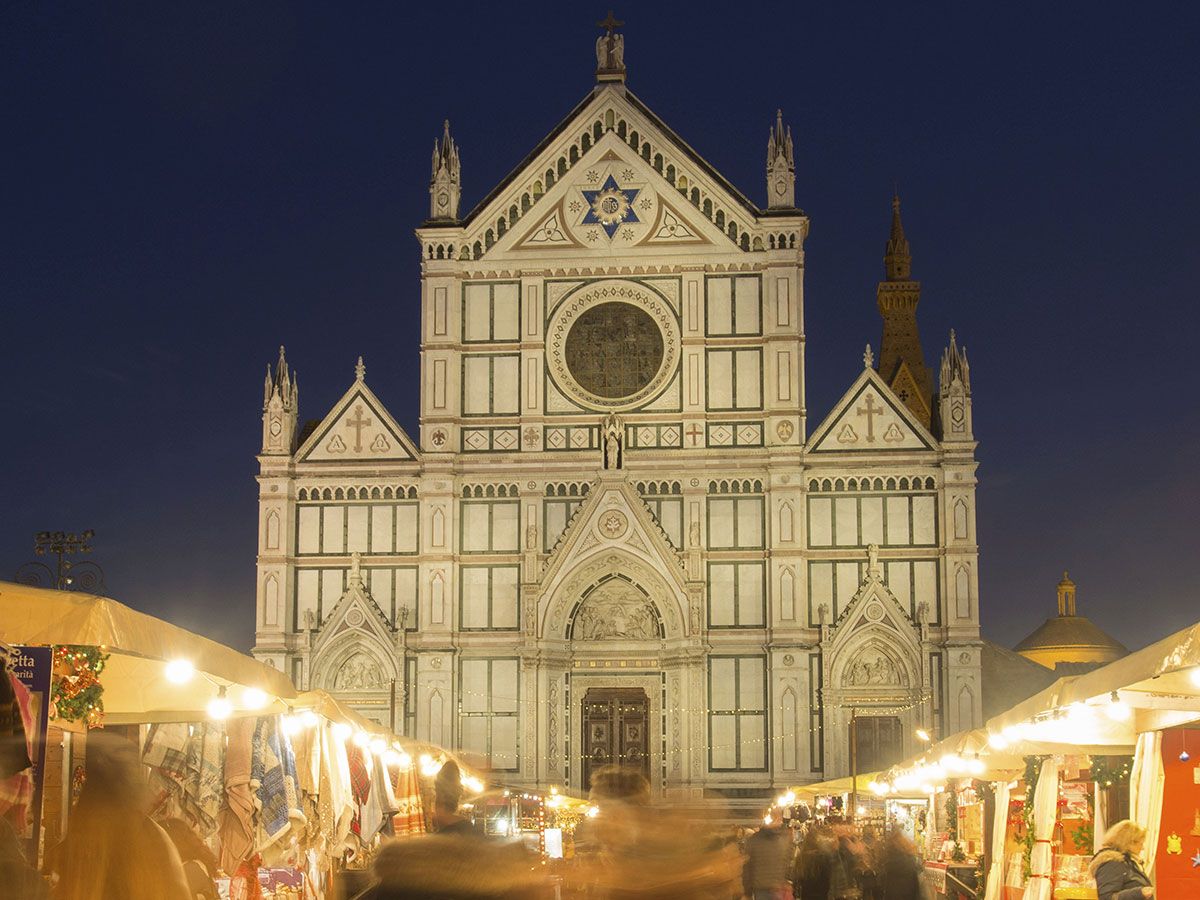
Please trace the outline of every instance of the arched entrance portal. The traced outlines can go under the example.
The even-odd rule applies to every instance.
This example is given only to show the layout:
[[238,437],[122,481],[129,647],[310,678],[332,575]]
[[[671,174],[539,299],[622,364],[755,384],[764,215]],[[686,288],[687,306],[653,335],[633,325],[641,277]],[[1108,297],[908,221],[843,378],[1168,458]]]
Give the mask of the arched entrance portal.
[[582,724],[581,785],[585,790],[590,787],[592,773],[602,767],[615,764],[639,770],[649,781],[650,775],[649,728],[650,705],[645,691],[639,688],[589,688],[582,701]]

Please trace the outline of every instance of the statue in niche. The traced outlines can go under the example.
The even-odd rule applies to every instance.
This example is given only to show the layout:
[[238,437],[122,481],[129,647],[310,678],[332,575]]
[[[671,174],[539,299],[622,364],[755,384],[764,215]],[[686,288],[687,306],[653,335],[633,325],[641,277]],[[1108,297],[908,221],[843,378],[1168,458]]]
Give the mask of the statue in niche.
[[537,547],[537,527],[535,523],[531,521],[526,528],[526,550],[535,550]]
[[361,653],[353,656],[345,662],[339,670],[334,681],[334,689],[346,691],[379,689],[383,687],[383,678],[378,666]]
[[657,637],[656,618],[647,600],[632,586],[623,583],[618,585],[602,586],[585,602],[576,619],[572,634],[573,639],[590,640],[650,640]]
[[690,524],[689,531],[689,539],[691,547],[700,547],[701,532],[700,523],[697,518],[693,518]]
[[874,651],[874,655],[867,653],[862,654],[848,666],[844,681],[849,686],[885,686],[899,684],[899,679],[895,665],[886,655],[879,651]]
[[620,419],[615,414],[611,413],[602,421],[602,442],[604,450],[604,469],[620,469],[622,464],[622,447],[623,427]]

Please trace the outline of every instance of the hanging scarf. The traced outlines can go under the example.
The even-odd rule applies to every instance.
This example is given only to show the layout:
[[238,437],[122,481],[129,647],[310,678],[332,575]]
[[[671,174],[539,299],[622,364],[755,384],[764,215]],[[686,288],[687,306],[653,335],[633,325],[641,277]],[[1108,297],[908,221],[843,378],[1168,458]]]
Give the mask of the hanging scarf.
[[231,719],[227,726],[228,740],[224,773],[224,803],[217,815],[221,851],[220,864],[224,871],[233,872],[253,853],[255,841],[254,815],[255,811],[255,800],[251,782],[251,767],[252,745],[256,722],[253,718]]
[[407,768],[389,767],[391,782],[396,803],[396,813],[392,818],[394,831],[397,836],[422,833],[426,831],[423,808],[418,777],[414,766],[410,764]]
[[260,814],[260,824],[264,832],[263,846],[273,844],[286,833],[291,825],[293,816],[302,820],[296,788],[294,756],[287,738],[279,727],[277,715],[258,718],[253,741],[251,777]]

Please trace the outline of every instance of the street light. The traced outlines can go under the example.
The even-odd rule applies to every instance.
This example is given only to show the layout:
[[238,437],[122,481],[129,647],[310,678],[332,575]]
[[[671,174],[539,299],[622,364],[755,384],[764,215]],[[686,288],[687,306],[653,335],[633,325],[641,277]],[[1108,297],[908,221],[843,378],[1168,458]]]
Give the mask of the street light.
[[74,563],[67,557],[91,552],[90,542],[94,538],[95,530],[89,529],[79,533],[41,531],[35,535],[34,551],[37,556],[54,556],[56,561],[54,569],[42,562],[32,561],[20,566],[14,579],[19,583],[39,587],[51,587],[61,590],[82,590],[92,592],[104,589],[104,573],[99,565],[90,561]]

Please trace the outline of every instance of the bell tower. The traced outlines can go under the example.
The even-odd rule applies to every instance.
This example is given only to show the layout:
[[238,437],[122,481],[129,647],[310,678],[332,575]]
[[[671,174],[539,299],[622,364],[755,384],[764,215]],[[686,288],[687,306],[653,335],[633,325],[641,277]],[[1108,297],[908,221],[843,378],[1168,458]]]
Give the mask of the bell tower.
[[430,185],[430,220],[457,221],[461,195],[461,169],[458,149],[450,134],[449,120],[445,120],[442,141],[435,140],[432,157],[432,173]]
[[909,243],[905,235],[900,213],[900,199],[897,194],[892,201],[893,214],[890,234],[885,253],[885,279],[877,286],[877,305],[883,320],[878,372],[893,391],[926,427],[930,427],[932,407],[932,376],[925,363],[916,317],[916,312],[920,297],[920,282],[911,279],[911,256]]
[[790,127],[785,130],[781,110],[777,110],[776,124],[769,134],[767,153],[766,177],[767,181],[768,209],[795,209],[795,174],[793,145]]

